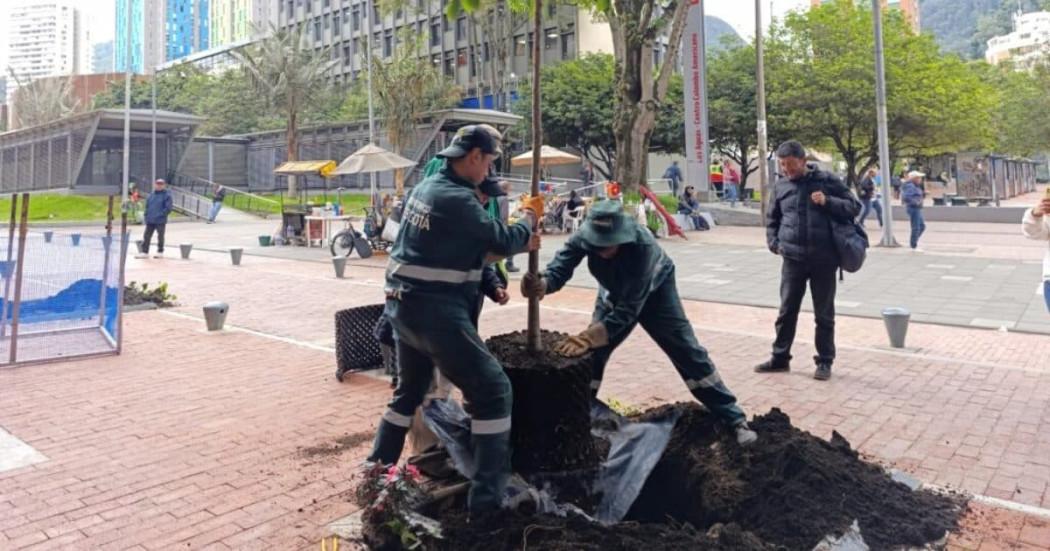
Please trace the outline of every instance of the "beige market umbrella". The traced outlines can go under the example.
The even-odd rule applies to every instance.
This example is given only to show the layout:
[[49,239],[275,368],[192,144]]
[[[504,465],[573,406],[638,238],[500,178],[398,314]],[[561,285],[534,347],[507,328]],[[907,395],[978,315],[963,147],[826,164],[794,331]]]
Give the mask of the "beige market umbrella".
[[415,162],[399,155],[369,143],[346,158],[330,174],[334,176],[341,175],[390,171],[415,166]]
[[[580,162],[580,157],[568,153],[547,145],[543,145],[540,150],[540,158],[541,165],[546,166],[574,164]],[[533,157],[533,152],[532,150],[512,158],[511,163],[514,167],[531,165]]]

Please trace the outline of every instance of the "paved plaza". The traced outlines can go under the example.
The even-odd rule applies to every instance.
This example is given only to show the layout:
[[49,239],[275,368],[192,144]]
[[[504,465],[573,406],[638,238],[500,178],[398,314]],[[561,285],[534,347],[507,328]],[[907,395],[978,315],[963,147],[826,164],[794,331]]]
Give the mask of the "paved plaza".
[[[255,236],[268,233],[275,221],[231,221],[210,226],[182,222],[169,227],[169,242],[194,242],[191,260],[180,260],[174,244],[166,260],[128,260],[128,280],[168,283],[180,306],[171,309],[127,314],[124,354],[117,357],[0,370],[0,456],[18,457],[19,464],[0,463],[0,549],[316,549],[331,522],[353,512],[350,474],[368,451],[377,420],[390,393],[386,380],[356,374],[341,384],[334,380],[333,315],[338,309],[381,302],[384,258],[351,261],[347,279],[337,280],[323,250],[259,248]],[[1035,292],[1042,249],[1021,239],[1018,226],[948,224],[930,229],[926,254],[874,249],[864,271],[847,275],[839,296],[838,359],[833,380],[822,384],[811,379],[812,317],[803,313],[791,374],[757,375],[750,369],[769,353],[779,272],[777,259],[765,251],[760,229],[726,228],[663,244],[676,261],[687,312],[726,380],[750,415],[781,407],[799,427],[825,438],[836,430],[870,459],[912,474],[926,484],[968,491],[978,497],[960,532],[951,536],[950,549],[1050,549],[1050,337],[1050,318]],[[644,332],[638,330],[612,358],[600,396],[642,407],[691,398],[670,364]],[[544,328],[574,332],[586,326],[595,294],[584,267],[570,287],[543,300]],[[526,305],[515,290],[508,306],[487,305],[480,324],[485,335],[524,329]],[[879,312],[883,306],[906,306],[915,313],[906,350],[889,349]],[[227,331],[206,333],[200,307],[213,299],[231,304]],[[245,246],[243,266],[233,267],[224,249]],[[561,238],[547,238],[543,257],[550,256]]]

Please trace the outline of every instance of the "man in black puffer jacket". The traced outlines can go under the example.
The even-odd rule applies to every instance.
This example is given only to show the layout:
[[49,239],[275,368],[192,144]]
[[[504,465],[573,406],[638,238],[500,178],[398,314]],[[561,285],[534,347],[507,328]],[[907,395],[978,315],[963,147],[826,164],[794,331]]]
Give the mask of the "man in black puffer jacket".
[[775,254],[782,256],[781,305],[776,324],[776,335],[771,360],[754,368],[758,373],[790,371],[791,349],[796,332],[798,316],[808,281],[811,289],[816,323],[816,371],[814,377],[819,380],[829,380],[835,355],[834,332],[834,301],[836,290],[836,272],[840,263],[832,235],[832,221],[849,224],[856,218],[861,210],[861,204],[838,177],[806,163],[806,151],[798,141],[787,141],[777,149],[781,176],[776,184],[769,204],[766,224],[768,248]]

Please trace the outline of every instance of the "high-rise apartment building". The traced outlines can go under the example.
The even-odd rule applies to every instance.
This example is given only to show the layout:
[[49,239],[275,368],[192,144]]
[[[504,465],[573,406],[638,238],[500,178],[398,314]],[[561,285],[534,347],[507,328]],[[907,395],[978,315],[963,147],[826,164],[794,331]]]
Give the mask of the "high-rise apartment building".
[[91,73],[96,74],[104,74],[114,72],[114,42],[112,40],[104,42],[93,44],[92,62],[91,67]]
[[277,22],[276,15],[280,0],[211,0],[212,4],[211,21],[211,43],[213,47],[231,44],[253,38],[264,36],[271,26]]
[[[921,32],[921,24],[919,4],[919,0],[881,0],[883,9],[895,9],[901,11],[906,21],[915,33]],[[817,6],[836,0],[811,0],[811,6]]]
[[166,0],[166,27],[165,61],[169,61],[187,56],[208,49],[210,42],[210,3],[215,0]]
[[[166,0],[116,0],[115,18],[114,69],[121,72],[130,65],[131,72],[138,74],[148,74],[153,72],[154,68],[165,61],[166,51],[165,45],[167,34],[164,30],[166,26]],[[127,20],[127,12],[129,4],[131,8],[130,43]]]
[[[8,65],[20,81],[52,76],[69,75],[88,70],[85,64],[86,39],[78,11],[71,0],[38,0],[19,2],[10,8],[7,32],[8,50]],[[8,96],[13,95],[16,82],[8,82]]]
[[1032,69],[1036,64],[1050,62],[1050,12],[1046,11],[1014,14],[1014,32],[992,38],[988,42],[985,56],[987,62],[996,65],[1008,61],[1013,63],[1015,68],[1022,70]]

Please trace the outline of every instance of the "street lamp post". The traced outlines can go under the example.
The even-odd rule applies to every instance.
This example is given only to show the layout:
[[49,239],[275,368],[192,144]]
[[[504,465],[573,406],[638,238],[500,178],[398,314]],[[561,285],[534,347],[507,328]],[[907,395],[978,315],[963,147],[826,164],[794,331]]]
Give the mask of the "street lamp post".
[[[366,1],[366,15],[368,24],[365,28],[366,34],[366,40],[367,84],[369,135],[369,144],[374,146],[375,142],[372,69],[373,61],[373,53],[371,40],[372,34],[372,28],[375,17],[375,13],[372,0]],[[376,198],[376,174],[374,171],[369,173],[370,183],[370,201],[375,202]],[[377,206],[373,203],[373,207]]]
[[756,75],[757,87],[756,93],[757,121],[758,168],[760,183],[760,208],[761,218],[764,224],[767,207],[768,172],[767,163],[767,122],[764,65],[764,45],[761,8],[761,0],[755,0]]
[[872,0],[872,6],[874,26],[877,115],[880,169],[881,177],[881,190],[884,198],[885,212],[882,238],[880,246],[887,247],[899,247],[894,237],[892,228],[893,224],[893,211],[891,202],[890,181],[892,170],[892,163],[889,155],[888,136],[887,100],[886,94],[881,4],[880,0]]

